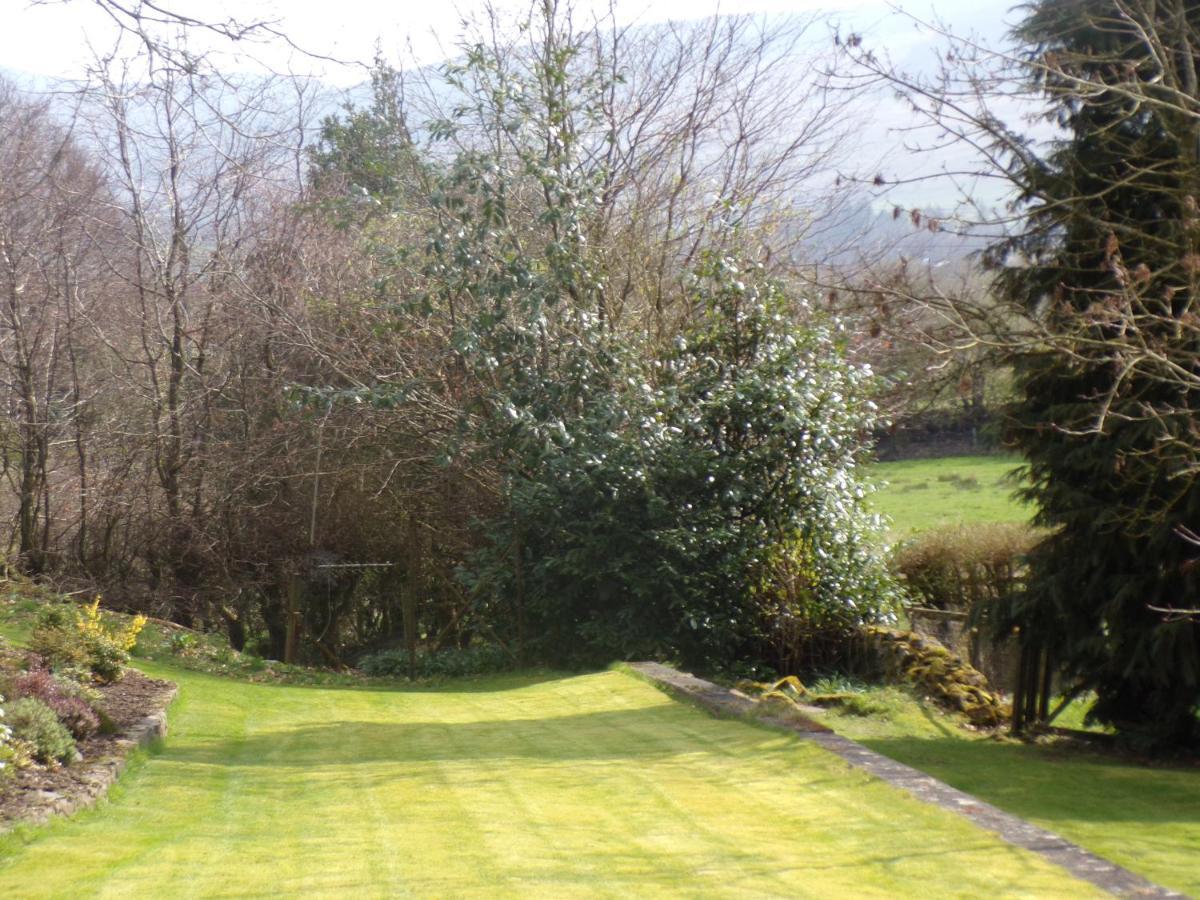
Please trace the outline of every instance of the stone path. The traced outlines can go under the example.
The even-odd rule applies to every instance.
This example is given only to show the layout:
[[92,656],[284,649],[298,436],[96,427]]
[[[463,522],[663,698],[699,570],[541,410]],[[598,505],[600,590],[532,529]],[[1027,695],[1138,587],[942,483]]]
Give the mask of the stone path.
[[[1075,876],[1117,896],[1181,898],[1187,896],[1167,889],[1092,853],[1047,830],[1019,818],[913,768],[886,757],[834,732],[819,722],[801,717],[787,718],[755,716],[757,720],[792,732],[823,747],[850,763],[926,802],[965,817],[1009,843],[1036,853]],[[757,703],[746,696],[658,663],[642,662],[630,664],[632,670],[671,692],[718,714],[745,717],[756,709]]]

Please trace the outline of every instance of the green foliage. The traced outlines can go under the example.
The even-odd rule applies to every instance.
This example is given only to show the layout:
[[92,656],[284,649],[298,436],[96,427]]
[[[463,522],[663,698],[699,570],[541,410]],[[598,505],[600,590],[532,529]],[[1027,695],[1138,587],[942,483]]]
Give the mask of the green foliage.
[[0,695],[0,783],[12,775],[20,760],[20,748],[16,745],[12,730],[5,720],[4,703],[4,698]]
[[859,717],[874,717],[885,720],[890,718],[895,712],[897,691],[893,689],[876,692],[856,691],[847,693],[840,696],[837,706],[844,714]]
[[816,696],[823,695],[838,694],[861,693],[870,689],[867,683],[856,678],[839,673],[832,673],[819,676],[811,680],[808,686],[809,693]]
[[171,653],[178,656],[188,656],[194,654],[197,650],[199,646],[199,641],[196,635],[187,631],[181,631],[170,634],[169,638],[169,648]]
[[72,624],[60,624],[61,613],[65,613],[66,609],[48,608],[45,614],[39,616],[30,637],[29,644],[30,649],[44,659],[49,666],[56,669],[78,667],[86,667],[88,662],[88,652],[83,640]]
[[359,108],[348,102],[340,114],[326,116],[322,122],[317,143],[308,150],[309,181],[322,200],[333,205],[335,214],[345,220],[366,218],[391,212],[402,195],[417,159],[407,127],[400,74],[377,55],[370,73],[372,97],[369,107]]
[[87,698],[78,686],[45,670],[37,669],[18,674],[8,680],[7,693],[15,699],[27,697],[38,700],[52,710],[61,722],[76,739],[84,739],[96,733],[100,727],[100,719]]
[[[1029,495],[1050,535],[1031,556],[1030,586],[1016,616],[1027,637],[1046,642],[1070,675],[1098,692],[1093,716],[1138,739],[1161,745],[1200,746],[1200,619],[1168,616],[1151,608],[1191,608],[1200,591],[1196,551],[1178,532],[1200,521],[1200,469],[1195,464],[1195,425],[1200,409],[1195,376],[1200,330],[1193,326],[1198,242],[1196,201],[1199,173],[1190,105],[1195,103],[1194,53],[1187,42],[1200,26],[1200,6],[1135,5],[1135,16],[1113,0],[1045,0],[1034,4],[1019,31],[1063,136],[1042,160],[1022,154],[1012,167],[1028,202],[1025,229],[995,250],[996,259],[1020,260],[1000,275],[1004,291],[1039,317],[1053,339],[1017,359],[1016,382],[1020,397],[1012,418],[1012,437],[1028,461]],[[1165,83],[1191,84],[1191,93],[1163,100],[1158,94]]]
[[[456,357],[480,391],[448,454],[469,452],[499,470],[498,511],[484,522],[486,542],[461,571],[481,616],[513,643],[556,665],[597,664],[617,658],[674,656],[714,668],[776,652],[766,638],[783,618],[815,620],[814,610],[859,622],[883,615],[890,595],[887,574],[875,558],[855,465],[873,414],[864,392],[870,374],[845,362],[836,323],[821,321],[752,266],[708,254],[689,282],[690,328],[665,349],[612,332],[604,264],[588,241],[604,185],[603,168],[586,162],[582,135],[601,119],[608,85],[577,65],[578,45],[552,21],[537,36],[540,52],[519,64],[488,47],[474,47],[447,74],[465,100],[450,120],[433,125],[435,135],[460,147],[440,179],[425,272],[429,287],[419,304],[429,316],[450,318]],[[461,134],[502,127],[505,150],[487,152]],[[778,591],[773,582],[784,554],[802,576]]]
[[97,680],[103,683],[111,683],[119,680],[123,676],[125,667],[129,658],[128,653],[113,641],[102,637],[89,640],[88,645],[88,662],[90,669]]
[[68,729],[61,723],[53,710],[40,701],[28,696],[8,703],[5,709],[7,724],[15,738],[32,745],[34,758],[46,763],[55,762],[68,763],[74,758],[76,747],[75,740]]
[[98,596],[92,604],[77,610],[55,604],[45,606],[38,614],[30,639],[30,648],[45,660],[48,666],[56,670],[70,669],[85,666],[98,682],[109,683],[119,680],[129,659],[129,654],[146,622],[145,616],[136,616],[120,625],[105,622]]
[[[536,416],[516,416],[530,428],[508,483],[510,514],[491,523],[490,546],[478,555],[468,576],[473,587],[511,596],[516,591],[513,548],[518,546],[533,638],[540,656],[559,664],[596,663],[616,658],[678,656],[689,664],[717,667],[731,659],[771,654],[782,621],[860,623],[887,613],[891,584],[874,554],[873,527],[856,474],[860,435],[867,432],[872,410],[862,394],[869,374],[844,362],[834,327],[814,320],[799,328],[784,312],[788,298],[752,267],[746,272],[729,260],[713,259],[698,273],[693,285],[696,324],[670,351],[643,368],[627,362],[622,379],[595,393],[581,392],[552,428],[539,428]],[[780,583],[785,556],[790,581]]]
[[[516,666],[513,654],[504,648],[493,645],[477,645],[466,648],[457,648],[438,651],[421,650],[416,655],[413,676],[418,679],[431,679],[461,677],[500,673],[512,670]],[[405,677],[409,676],[408,655],[405,650],[387,650],[364,657],[358,667],[367,675],[373,677]]]

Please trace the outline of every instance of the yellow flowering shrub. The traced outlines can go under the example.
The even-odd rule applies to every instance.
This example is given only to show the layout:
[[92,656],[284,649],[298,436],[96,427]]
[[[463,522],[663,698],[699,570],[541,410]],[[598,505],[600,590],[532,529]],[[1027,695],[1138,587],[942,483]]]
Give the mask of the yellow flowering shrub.
[[72,617],[67,607],[49,606],[40,615],[30,640],[30,648],[45,658],[48,664],[56,668],[86,666],[97,680],[105,683],[121,679],[131,650],[147,620],[141,615],[135,617],[122,627],[106,625],[100,607],[101,599],[98,595],[93,602],[76,611]]
[[132,650],[140,633],[147,621],[145,616],[137,615],[122,630],[111,629],[104,624],[100,610],[101,597],[97,595],[93,603],[83,608],[77,618],[77,630],[85,640],[98,640],[109,641],[126,653]]

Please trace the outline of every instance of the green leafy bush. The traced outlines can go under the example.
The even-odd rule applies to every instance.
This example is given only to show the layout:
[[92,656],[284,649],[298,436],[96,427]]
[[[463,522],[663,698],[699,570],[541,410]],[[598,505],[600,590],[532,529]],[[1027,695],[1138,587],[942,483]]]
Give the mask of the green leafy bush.
[[15,742],[11,727],[5,721],[4,698],[0,695],[0,782],[9,777],[17,767],[19,753],[19,749]]
[[171,634],[169,640],[169,649],[172,654],[180,656],[189,656],[196,652],[199,642],[198,638],[195,634],[184,631]]
[[56,669],[71,667],[86,667],[90,658],[84,641],[75,628],[73,611],[66,607],[53,605],[44,607],[38,613],[29,641],[30,649],[44,659],[48,665]]
[[[489,674],[511,670],[515,661],[513,655],[503,648],[493,645],[479,645],[473,647],[432,652],[420,650],[416,655],[414,674],[418,678],[442,678]],[[364,673],[373,677],[406,677],[409,673],[407,652],[403,650],[389,650],[365,656],[358,665]]]
[[[670,342],[613,327],[615,289],[593,235],[609,189],[603,166],[593,165],[590,128],[563,128],[562,121],[600,124],[608,118],[605,78],[578,82],[569,52],[549,54],[519,72],[482,46],[451,70],[456,85],[489,84],[487,108],[503,109],[504,121],[528,121],[499,152],[464,141],[438,177],[420,296],[404,306],[410,314],[439,318],[451,329],[453,350],[476,391],[445,456],[468,454],[498,476],[498,500],[483,521],[484,544],[460,570],[474,602],[473,613],[505,642],[553,665],[588,666],[629,658],[666,657],[711,670],[770,661],[782,621],[797,632],[829,610],[857,623],[886,618],[893,598],[890,576],[874,552],[873,527],[855,468],[875,419],[869,370],[849,363],[840,326],[785,291],[760,265],[739,261],[736,249],[754,244],[732,224],[703,243],[731,251],[700,250],[696,269],[671,273]],[[802,550],[806,582],[775,592],[771,569],[781,546]],[[430,130],[448,143],[462,127],[473,133],[484,107],[467,103]]]
[[61,723],[53,710],[40,701],[26,696],[9,703],[5,710],[8,727],[12,730],[13,737],[31,745],[34,757],[43,762],[69,762],[74,758],[76,750],[75,740],[68,729]]
[[124,650],[116,643],[103,637],[90,639],[88,649],[88,663],[93,674],[101,683],[109,683],[117,681],[123,676],[125,667],[129,659],[128,652]]
[[[844,360],[836,325],[812,314],[802,328],[795,321],[796,302],[753,266],[745,270],[729,259],[712,259],[697,273],[691,288],[694,328],[652,362],[607,358],[606,373],[592,374],[597,355],[580,354],[578,378],[607,388],[580,390],[568,409],[552,404],[522,408],[515,401],[505,435],[514,464],[505,487],[511,510],[491,523],[489,546],[474,558],[466,574],[475,593],[510,599],[525,589],[530,638],[539,657],[555,664],[588,665],[636,657],[677,657],[686,664],[718,669],[732,660],[796,654],[806,630],[835,622],[839,634],[888,615],[893,585],[875,550],[874,521],[865,509],[856,464],[874,413],[865,393],[870,374]],[[522,585],[517,585],[513,550],[519,546]]]

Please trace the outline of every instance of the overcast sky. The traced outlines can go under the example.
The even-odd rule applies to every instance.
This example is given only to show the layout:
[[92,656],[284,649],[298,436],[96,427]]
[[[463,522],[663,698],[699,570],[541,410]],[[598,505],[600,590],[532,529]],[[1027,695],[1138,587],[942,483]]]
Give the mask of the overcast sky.
[[[370,61],[377,41],[389,57],[433,64],[447,57],[463,20],[477,13],[483,4],[458,0],[240,0],[167,0],[168,7],[197,18],[218,19],[232,15],[240,21],[271,20],[303,50],[340,59]],[[647,0],[618,0],[615,12],[619,21],[652,23],[669,19],[698,18],[717,12],[800,13],[827,12],[849,29],[868,33],[888,48],[894,60],[920,53],[929,42],[898,9],[922,18],[942,17],[956,32],[973,31],[993,41],[1000,38],[1010,17],[1006,0],[904,0],[895,4],[870,0]],[[0,0],[0,67],[12,73],[71,78],[79,76],[93,51],[109,51],[117,34],[113,24],[91,0]],[[272,69],[317,75],[332,85],[348,86],[363,80],[362,69],[314,61],[277,44],[255,44],[245,51]],[[608,8],[608,0],[576,0],[574,6],[583,15],[600,13]],[[496,7],[514,12],[528,8],[528,0],[493,0]]]

